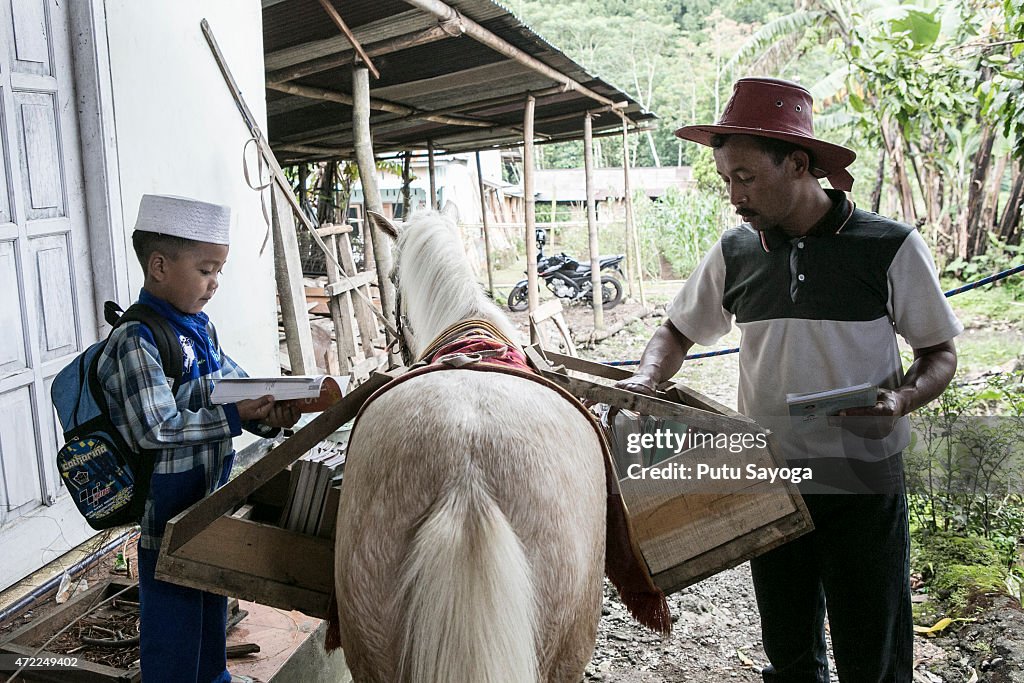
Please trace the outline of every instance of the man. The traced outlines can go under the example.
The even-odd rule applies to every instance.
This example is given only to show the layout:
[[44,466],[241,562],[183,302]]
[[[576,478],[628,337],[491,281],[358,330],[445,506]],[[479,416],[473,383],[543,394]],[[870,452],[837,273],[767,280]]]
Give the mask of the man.
[[[666,320],[647,345],[635,375],[618,386],[648,394],[678,371],[692,344],[712,345],[736,323],[742,332],[738,408],[775,433],[788,463],[813,468],[814,484],[835,491],[870,491],[860,495],[804,495],[815,530],[750,562],[770,666],[762,671],[765,682],[828,682],[824,622],[827,607],[834,654],[840,681],[912,681],[912,628],[909,588],[909,540],[901,451],[910,442],[906,415],[940,395],[957,369],[953,338],[963,330],[941,293],[932,259],[921,236],[912,228],[855,208],[846,195],[854,180],[846,170],[856,153],[813,137],[811,95],[801,86],[772,78],[739,79],[718,125],[686,126],[675,132],[678,137],[713,147],[716,166],[743,224],[724,233],[670,304]],[[810,430],[791,430],[785,394],[824,391],[868,382],[879,387],[874,406],[849,409]],[[897,345],[897,332],[914,348],[914,361],[904,373]],[[825,176],[837,190],[823,190],[820,179]]]

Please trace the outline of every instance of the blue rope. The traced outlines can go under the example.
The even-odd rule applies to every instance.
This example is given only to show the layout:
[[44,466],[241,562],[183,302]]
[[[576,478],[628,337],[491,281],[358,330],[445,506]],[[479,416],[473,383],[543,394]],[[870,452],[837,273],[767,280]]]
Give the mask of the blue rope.
[[[1024,271],[1024,264],[1022,264],[969,284],[944,292],[946,298],[1001,280]],[[691,360],[726,355],[739,352],[739,347],[724,349],[714,351],[687,355],[684,360]],[[601,363],[612,367],[639,365],[640,360],[629,360],[625,361],[601,361]]]

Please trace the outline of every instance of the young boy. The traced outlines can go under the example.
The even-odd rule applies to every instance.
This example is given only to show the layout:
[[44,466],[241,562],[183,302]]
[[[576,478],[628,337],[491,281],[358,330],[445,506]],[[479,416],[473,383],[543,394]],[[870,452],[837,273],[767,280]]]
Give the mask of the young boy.
[[98,367],[112,418],[130,445],[158,452],[138,547],[141,667],[145,683],[225,683],[246,679],[232,676],[226,670],[225,641],[226,598],[154,579],[155,567],[166,521],[226,483],[234,457],[231,440],[244,428],[262,437],[275,436],[277,428],[293,426],[299,413],[286,403],[275,404],[271,396],[225,405],[210,404],[211,380],[246,375],[210,338],[207,316],[201,311],[217,291],[219,275],[228,255],[230,208],[180,197],[143,195],[132,240],[146,278],[138,300],[166,318],[179,337],[184,355],[184,374],[175,394],[164,373],[150,329],[134,321],[116,328],[103,352]]

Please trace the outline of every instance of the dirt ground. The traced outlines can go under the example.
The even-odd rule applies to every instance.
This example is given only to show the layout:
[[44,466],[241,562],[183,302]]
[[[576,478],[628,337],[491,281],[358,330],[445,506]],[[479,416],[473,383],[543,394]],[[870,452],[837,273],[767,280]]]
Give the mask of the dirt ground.
[[[675,623],[672,634],[664,638],[635,624],[607,584],[595,653],[586,673],[586,680],[622,683],[657,683],[737,681],[758,682],[760,669],[768,663],[760,640],[760,622],[747,563],[705,580],[668,598]],[[943,638],[915,637],[915,683],[965,683],[970,681],[1000,683],[1024,683],[1024,612],[1011,600],[999,598],[973,621],[948,630]],[[639,359],[644,346],[664,316],[663,308],[673,291],[671,283],[651,295],[653,316],[637,303],[628,301],[604,314],[607,328],[634,318],[620,333],[592,347],[580,348],[580,356],[601,361]],[[738,369],[736,354],[688,362],[681,377],[693,388],[735,408]],[[588,339],[593,329],[593,311],[587,306],[570,306],[564,314],[575,339]],[[1024,339],[1020,330],[993,330],[991,326],[969,325],[966,335],[1010,334],[1018,345]],[[739,335],[734,331],[714,348],[738,347]],[[524,334],[528,334],[526,313],[510,315]],[[832,679],[836,680],[834,664],[830,659]],[[694,353],[713,349],[694,348]]]

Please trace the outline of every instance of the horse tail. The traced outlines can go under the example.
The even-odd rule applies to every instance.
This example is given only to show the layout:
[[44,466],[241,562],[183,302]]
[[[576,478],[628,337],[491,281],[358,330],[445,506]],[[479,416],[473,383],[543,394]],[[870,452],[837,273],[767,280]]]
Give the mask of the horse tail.
[[416,683],[533,683],[539,678],[535,639],[535,598],[530,566],[517,535],[483,483],[471,476],[448,489],[433,505],[416,532],[403,572],[400,588],[401,610],[405,617],[401,648],[401,680]]

